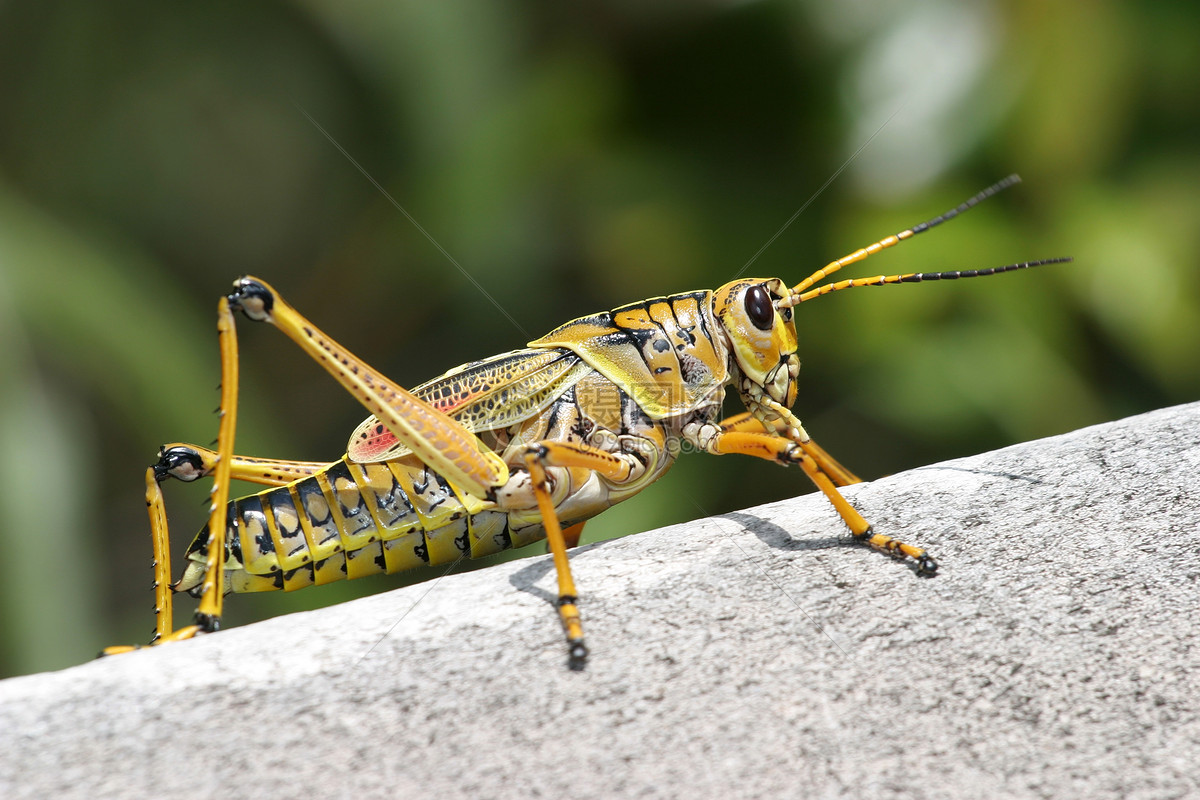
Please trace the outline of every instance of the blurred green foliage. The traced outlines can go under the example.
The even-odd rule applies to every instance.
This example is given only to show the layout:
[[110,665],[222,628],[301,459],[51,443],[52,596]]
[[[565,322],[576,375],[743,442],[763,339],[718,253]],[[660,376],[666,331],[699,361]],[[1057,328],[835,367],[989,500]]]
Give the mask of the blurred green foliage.
[[[1200,7],[1166,2],[808,2],[614,3],[378,2],[148,3],[47,0],[0,4],[0,570],[0,672],[11,674],[76,664],[109,643],[144,641],[151,625],[150,552],[142,501],[142,474],[162,441],[212,441],[218,367],[212,318],[217,296],[241,273],[266,276],[302,311],[388,374],[410,386],[464,361],[516,347],[570,318],[641,298],[721,284],[741,269],[805,201],[849,160],[846,170],[755,260],[749,272],[797,280],[837,256],[942,211],[1011,171],[1026,182],[955,222],[864,264],[856,274],[981,267],[1067,254],[1077,263],[973,283],[851,291],[803,307],[799,320],[804,366],[798,413],[825,446],[866,478],[1197,398],[1200,333],[1200,99]],[[244,401],[237,449],[258,455],[334,459],[364,412],[274,332],[242,325]],[[798,471],[692,455],[658,485],[589,525],[590,541],[809,491]],[[230,623],[399,585],[403,575],[287,596],[233,598]],[[180,549],[200,523],[204,487],[170,486],[168,501]],[[438,243],[435,247],[305,116],[319,123]]]

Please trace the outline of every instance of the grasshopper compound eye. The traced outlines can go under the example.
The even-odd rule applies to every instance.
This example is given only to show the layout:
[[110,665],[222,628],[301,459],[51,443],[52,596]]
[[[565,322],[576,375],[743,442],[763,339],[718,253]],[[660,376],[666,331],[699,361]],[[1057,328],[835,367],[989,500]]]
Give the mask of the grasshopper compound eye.
[[772,327],[775,312],[769,294],[763,285],[754,285],[746,291],[744,300],[746,312],[751,322],[757,329],[765,331]]

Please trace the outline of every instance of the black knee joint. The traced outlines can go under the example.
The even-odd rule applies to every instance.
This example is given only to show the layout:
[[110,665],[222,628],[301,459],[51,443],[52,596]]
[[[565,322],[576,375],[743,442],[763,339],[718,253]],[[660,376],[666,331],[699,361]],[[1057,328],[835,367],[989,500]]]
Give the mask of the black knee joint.
[[270,315],[275,299],[272,291],[259,281],[249,278],[242,278],[234,283],[234,290],[227,297],[231,310],[241,310],[250,320],[261,321],[267,319]]
[[185,482],[190,482],[202,477],[206,474],[203,467],[203,462],[199,453],[190,448],[179,446],[166,449],[160,449],[159,459],[153,466],[156,481],[161,482],[170,476]]

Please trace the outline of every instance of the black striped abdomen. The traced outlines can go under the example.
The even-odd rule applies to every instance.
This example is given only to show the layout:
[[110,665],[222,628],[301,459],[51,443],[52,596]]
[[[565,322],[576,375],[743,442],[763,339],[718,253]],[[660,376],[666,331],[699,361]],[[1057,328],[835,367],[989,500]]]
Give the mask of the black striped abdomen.
[[[343,458],[315,475],[228,503],[226,538],[227,589],[234,592],[287,591],[380,573],[393,573],[425,565],[449,563],[464,555],[474,558],[509,548],[508,513],[492,510],[469,511],[462,496],[443,478],[412,457],[384,463],[358,464]],[[198,591],[208,537],[205,529],[188,550],[189,566],[177,588]]]

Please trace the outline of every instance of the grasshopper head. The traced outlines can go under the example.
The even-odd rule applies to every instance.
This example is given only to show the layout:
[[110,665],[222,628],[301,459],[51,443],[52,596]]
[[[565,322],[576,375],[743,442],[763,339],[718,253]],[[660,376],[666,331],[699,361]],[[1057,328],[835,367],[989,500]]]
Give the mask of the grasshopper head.
[[753,408],[764,394],[790,409],[796,398],[796,379],[798,375],[797,339],[792,308],[780,303],[791,295],[787,284],[777,278],[761,279],[742,279],[726,284],[715,292],[713,303],[714,312],[726,333],[741,377],[737,388],[748,408]]
[[[796,355],[797,341],[792,309],[797,304],[833,292],[851,288],[979,277],[1072,260],[1066,257],[1023,262],[994,268],[938,272],[883,275],[818,284],[839,270],[895,245],[957,216],[998,192],[1019,182],[1019,176],[1010,175],[942,215],[882,239],[828,264],[790,289],[781,279],[740,279],[726,284],[714,293],[713,311],[724,329],[741,375],[737,388],[748,409],[761,419],[766,396],[789,409],[795,400],[799,362]],[[779,416],[776,409],[765,416]]]

